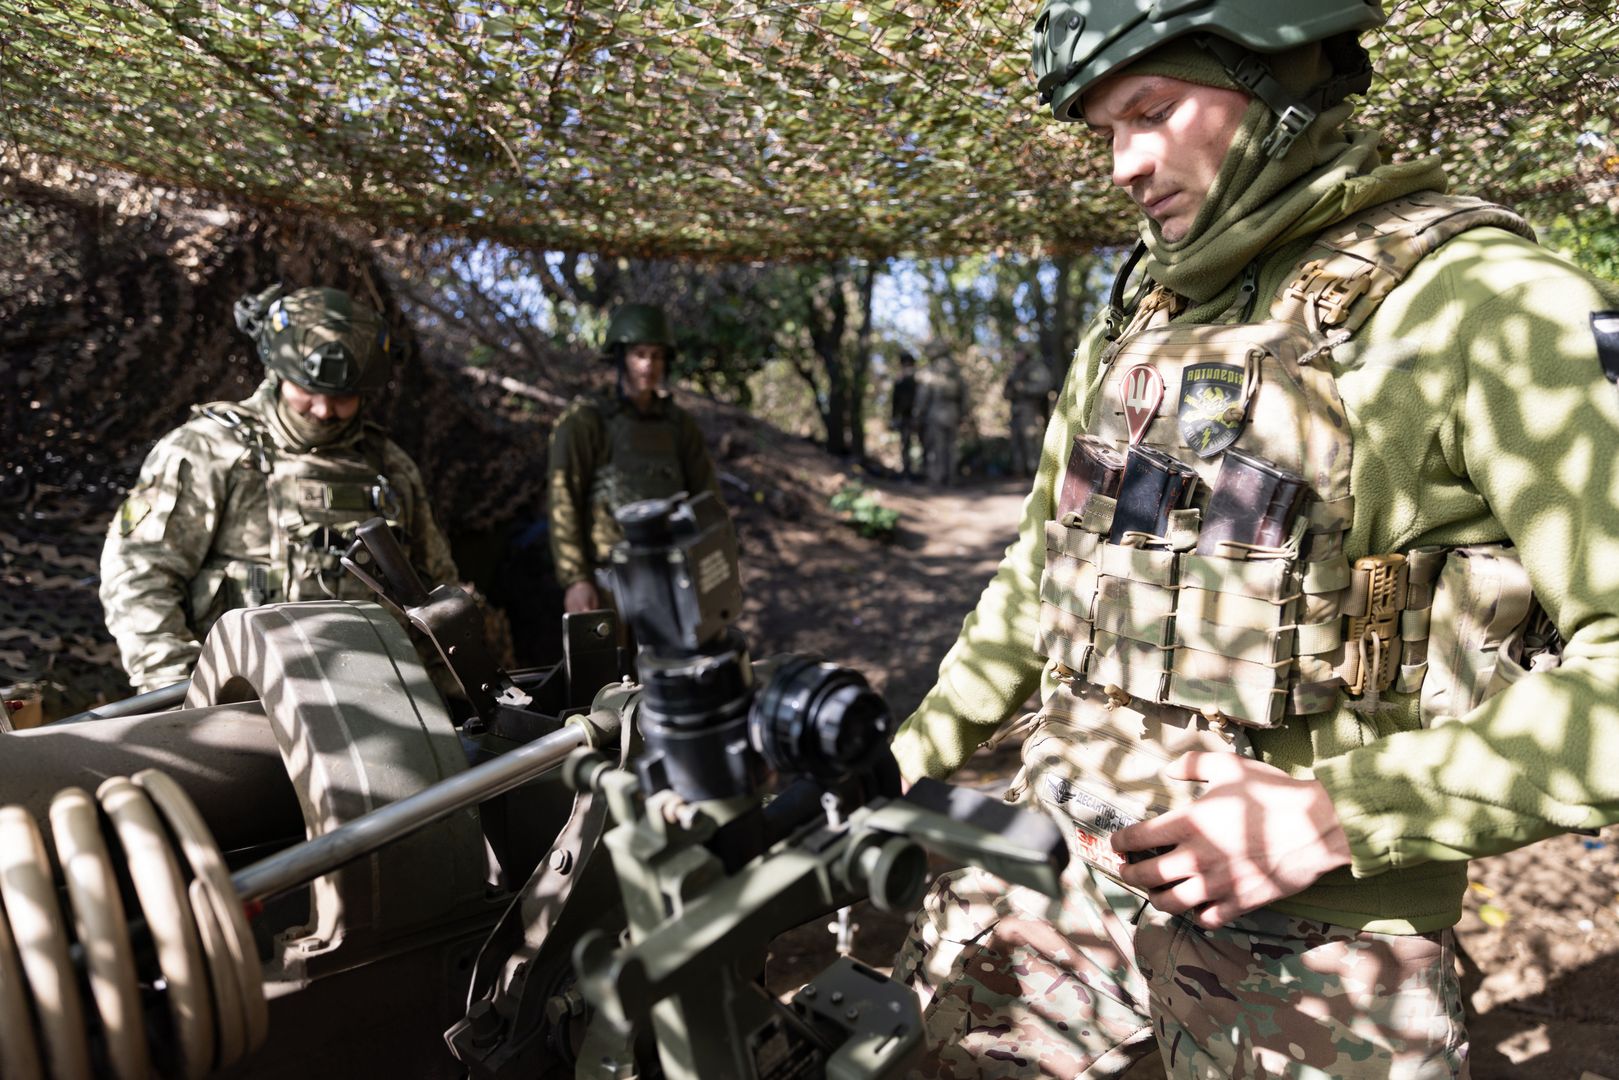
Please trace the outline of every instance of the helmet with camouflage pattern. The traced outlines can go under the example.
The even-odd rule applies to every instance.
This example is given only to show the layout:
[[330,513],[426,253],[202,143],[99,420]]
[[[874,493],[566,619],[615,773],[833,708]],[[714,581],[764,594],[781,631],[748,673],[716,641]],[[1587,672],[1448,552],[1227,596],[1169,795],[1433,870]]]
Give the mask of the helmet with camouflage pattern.
[[[1187,36],[1218,59],[1234,82],[1267,104],[1279,119],[1272,154],[1279,157],[1315,115],[1353,93],[1363,93],[1370,87],[1370,64],[1356,36],[1386,20],[1379,0],[1045,0],[1035,20],[1032,62],[1042,103],[1049,102],[1057,120],[1081,121],[1081,96],[1100,80],[1125,69],[1156,48]],[[1281,87],[1262,57],[1317,41],[1324,44],[1338,76],[1299,99]]]
[[303,288],[283,296],[280,285],[243,298],[234,306],[237,326],[255,340],[259,357],[270,372],[314,393],[340,395],[374,392],[385,387],[390,373],[390,334],[377,312],[340,290],[320,287]]
[[635,303],[619,306],[612,315],[603,342],[603,356],[615,360],[622,352],[622,347],[638,344],[656,344],[664,347],[672,359],[675,343],[665,313],[659,305]]

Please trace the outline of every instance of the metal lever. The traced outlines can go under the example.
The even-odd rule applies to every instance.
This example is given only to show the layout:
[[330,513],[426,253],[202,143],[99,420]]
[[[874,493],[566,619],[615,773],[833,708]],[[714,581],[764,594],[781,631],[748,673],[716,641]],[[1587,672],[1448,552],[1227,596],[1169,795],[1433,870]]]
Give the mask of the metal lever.
[[502,701],[521,707],[531,700],[495,664],[485,641],[483,615],[470,595],[454,585],[443,584],[428,593],[419,580],[396,536],[383,519],[377,516],[359,525],[356,537],[341,560],[343,565],[428,637],[480,717],[489,718]]
[[382,517],[373,517],[357,527],[354,540],[341,560],[343,566],[400,612],[426,604],[429,596],[392,531]]

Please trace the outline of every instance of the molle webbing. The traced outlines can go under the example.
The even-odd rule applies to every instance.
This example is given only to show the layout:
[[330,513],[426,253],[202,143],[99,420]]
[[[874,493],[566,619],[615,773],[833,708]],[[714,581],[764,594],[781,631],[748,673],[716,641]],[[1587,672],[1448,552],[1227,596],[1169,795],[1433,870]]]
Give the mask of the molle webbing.
[[[1316,238],[1272,303],[1272,318],[1303,326],[1329,349],[1359,329],[1391,292],[1422,259],[1453,237],[1472,228],[1497,227],[1532,240],[1535,233],[1516,213],[1475,198],[1420,193],[1375,208],[1365,216],[1339,224]],[[1309,713],[1330,708],[1343,687],[1359,695],[1372,686],[1409,693],[1421,688],[1427,669],[1427,637],[1435,584],[1446,557],[1442,548],[1408,551],[1390,613],[1397,619],[1396,633],[1383,645],[1382,660],[1388,667],[1374,682],[1363,668],[1380,659],[1365,639],[1344,641],[1344,629],[1371,614],[1370,570],[1350,568],[1350,586],[1333,612],[1316,603],[1318,616],[1299,627],[1297,675],[1290,692],[1290,712]],[[1311,582],[1307,571],[1304,591],[1307,598],[1333,595],[1326,581]],[[1316,531],[1312,553],[1318,560],[1323,553],[1321,531]],[[1348,562],[1338,559],[1329,572],[1341,574]],[[1317,561],[1317,578],[1325,567]],[[1333,540],[1341,546],[1342,531]]]
[[243,403],[219,403],[199,407],[198,411],[222,426],[245,447],[266,485],[269,516],[269,550],[266,563],[232,562],[222,572],[251,603],[332,598],[353,593],[355,599],[370,595],[340,569],[337,550],[363,521],[377,515],[397,526],[405,511],[400,493],[385,474],[384,437],[376,426],[367,423],[353,445],[338,452],[329,446],[318,453],[294,454],[280,450],[266,432],[263,416]]
[[1435,585],[1446,556],[1445,548],[1413,548],[1397,563],[1384,562],[1392,588],[1378,589],[1380,557],[1358,560],[1355,566],[1339,561],[1348,572],[1348,588],[1331,595],[1337,610],[1323,610],[1324,617],[1297,628],[1296,680],[1290,690],[1290,712],[1306,714],[1331,708],[1340,691],[1362,695],[1370,689],[1410,693],[1421,687],[1427,668],[1427,643]]
[[622,404],[602,415],[608,446],[607,459],[591,479],[590,500],[613,513],[632,502],[654,498],[667,498],[682,490],[685,479],[681,460],[678,421],[667,408],[656,415],[643,416]]
[[[1235,444],[1302,475],[1311,494],[1286,545],[1231,556],[1195,553],[1199,510],[1176,511],[1165,537],[1123,536],[1124,544],[1109,542],[1114,503],[1099,495],[1061,521],[1048,522],[1037,649],[1084,682],[1106,691],[1110,698],[1181,707],[1217,720],[1272,727],[1288,715],[1330,710],[1345,692],[1366,696],[1368,707],[1383,690],[1416,691],[1427,673],[1430,614],[1446,551],[1428,548],[1350,562],[1344,549],[1355,506],[1349,489],[1350,429],[1330,362],[1332,350],[1348,339],[1423,257],[1466,229],[1493,225],[1528,237],[1529,227],[1507,210],[1476,200],[1423,193],[1375,208],[1318,236],[1277,290],[1264,323],[1172,324],[1178,298],[1158,287],[1147,292],[1121,336],[1104,350],[1092,401],[1091,432],[1125,453],[1131,439],[1122,408],[1113,407],[1127,372],[1151,367],[1170,389],[1194,364],[1244,374],[1240,408],[1248,419]],[[1197,406],[1196,397],[1166,393],[1140,440],[1199,472],[1204,489],[1211,487],[1221,456],[1198,457],[1178,430],[1179,408]]]
[[1425,257],[1454,236],[1472,228],[1499,227],[1534,241],[1533,230],[1516,214],[1483,200],[1424,192],[1382,205],[1365,215],[1340,224],[1318,236],[1272,304],[1272,318],[1304,325],[1314,333],[1337,328],[1352,334],[1369,318],[1394,287]]

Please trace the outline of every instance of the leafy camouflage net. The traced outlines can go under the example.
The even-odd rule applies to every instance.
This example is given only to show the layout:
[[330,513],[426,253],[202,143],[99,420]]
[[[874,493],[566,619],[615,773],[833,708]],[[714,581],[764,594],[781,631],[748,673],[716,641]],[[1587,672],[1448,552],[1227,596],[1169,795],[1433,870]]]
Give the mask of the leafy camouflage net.
[[[994,249],[1073,250],[1121,240],[1132,218],[1097,166],[1101,148],[1074,125],[1058,125],[1041,113],[1026,69],[1033,3],[933,0],[610,0],[534,5],[453,0],[427,5],[410,0],[0,0],[0,164],[8,148],[125,169],[152,181],[416,232],[444,229],[530,248],[733,260],[840,255],[934,254]],[[1610,136],[1619,81],[1619,34],[1611,0],[1390,0],[1390,24],[1370,39],[1383,76],[1363,116],[1386,130],[1398,156],[1441,153],[1461,190],[1504,200],[1536,215],[1613,197],[1619,165]]]

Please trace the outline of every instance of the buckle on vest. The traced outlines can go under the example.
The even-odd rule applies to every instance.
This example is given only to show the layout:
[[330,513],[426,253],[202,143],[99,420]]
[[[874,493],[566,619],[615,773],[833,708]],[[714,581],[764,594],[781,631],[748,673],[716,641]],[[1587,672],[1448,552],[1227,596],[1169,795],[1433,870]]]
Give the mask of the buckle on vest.
[[270,601],[271,595],[269,566],[262,564],[254,564],[248,568],[244,593],[247,605],[251,607],[262,606]]
[[1349,615],[1346,644],[1359,652],[1359,662],[1353,679],[1348,682],[1345,690],[1352,695],[1360,695],[1370,690],[1380,693],[1393,685],[1399,658],[1399,615],[1406,605],[1408,578],[1407,560],[1402,554],[1392,553],[1362,557],[1356,560],[1348,607],[1361,613]]
[[1296,280],[1286,288],[1286,295],[1303,304],[1314,304],[1321,326],[1334,326],[1344,321],[1352,304],[1371,289],[1374,267],[1367,263],[1347,277],[1328,273],[1326,260],[1318,259],[1305,264]]
[[385,475],[379,473],[374,484],[370,486],[368,493],[372,509],[378,514],[391,521],[397,521],[403,519],[403,504],[398,492]]
[[1285,110],[1278,118],[1275,126],[1266,138],[1261,147],[1262,152],[1272,159],[1279,158],[1286,155],[1297,139],[1317,116],[1315,111],[1300,103],[1294,103],[1287,106]]

